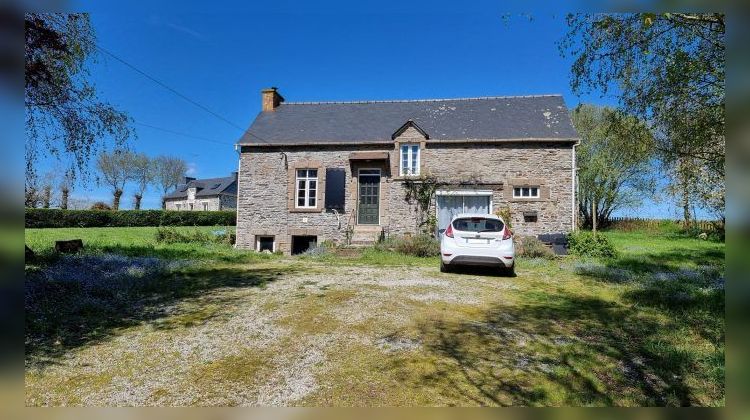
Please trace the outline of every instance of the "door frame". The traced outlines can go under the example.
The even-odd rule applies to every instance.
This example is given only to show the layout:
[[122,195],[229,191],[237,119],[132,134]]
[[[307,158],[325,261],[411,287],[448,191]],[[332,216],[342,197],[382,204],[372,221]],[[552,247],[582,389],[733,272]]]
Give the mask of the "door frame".
[[[363,226],[381,226],[382,210],[382,186],[383,172],[382,168],[365,167],[357,168],[357,184],[356,201],[357,205],[356,212],[356,224]],[[361,183],[360,180],[362,170],[369,170],[378,171],[379,182],[378,185],[378,219],[376,224],[360,224],[359,221],[360,190]],[[375,174],[369,174],[363,176],[375,176]]]

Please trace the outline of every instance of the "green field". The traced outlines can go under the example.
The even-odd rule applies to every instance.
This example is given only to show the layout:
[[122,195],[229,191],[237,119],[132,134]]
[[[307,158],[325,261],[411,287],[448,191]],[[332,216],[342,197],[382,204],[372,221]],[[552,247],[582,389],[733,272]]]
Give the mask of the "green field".
[[[27,266],[26,336],[26,405],[454,405],[609,406],[678,405],[721,406],[725,401],[724,243],[694,239],[672,229],[626,232],[604,232],[620,252],[616,259],[599,260],[569,256],[552,260],[519,259],[516,277],[500,277],[483,270],[440,274],[436,258],[416,258],[370,248],[354,254],[288,257],[235,250],[226,244],[156,244],[154,228],[27,229],[26,242],[41,258]],[[69,261],[52,254],[53,240],[82,238],[86,245],[85,255]],[[100,282],[97,278],[113,271],[121,274]],[[179,228],[212,231],[219,228]],[[110,253],[129,256],[109,258]]]

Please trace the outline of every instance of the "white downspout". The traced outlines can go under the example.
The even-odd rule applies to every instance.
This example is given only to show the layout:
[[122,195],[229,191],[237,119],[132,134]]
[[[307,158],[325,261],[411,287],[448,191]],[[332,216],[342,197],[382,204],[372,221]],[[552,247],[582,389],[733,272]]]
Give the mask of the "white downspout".
[[571,231],[575,231],[577,228],[577,208],[576,201],[577,183],[578,185],[577,179],[576,156],[576,145],[579,143],[575,142],[572,147],[572,186],[571,184],[572,196],[571,202],[572,208],[572,224]]

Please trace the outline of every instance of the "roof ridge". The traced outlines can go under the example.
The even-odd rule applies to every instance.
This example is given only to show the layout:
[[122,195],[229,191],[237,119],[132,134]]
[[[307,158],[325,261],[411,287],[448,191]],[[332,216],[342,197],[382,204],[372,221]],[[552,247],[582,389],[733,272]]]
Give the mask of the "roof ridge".
[[538,94],[536,95],[515,95],[493,96],[474,97],[452,98],[419,99],[387,100],[372,100],[350,101],[310,101],[288,102],[282,102],[281,105],[304,105],[327,104],[358,104],[381,103],[397,103],[420,102],[462,101],[477,100],[509,99],[514,98],[531,98],[554,97],[562,97],[562,94]]

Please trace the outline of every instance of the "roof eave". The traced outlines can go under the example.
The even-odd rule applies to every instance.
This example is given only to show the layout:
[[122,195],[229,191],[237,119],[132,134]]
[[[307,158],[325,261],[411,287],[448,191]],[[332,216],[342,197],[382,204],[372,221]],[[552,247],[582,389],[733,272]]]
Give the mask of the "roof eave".
[[[294,142],[264,143],[237,143],[237,147],[294,147],[317,146],[347,146],[352,145],[356,146],[361,145],[392,145],[394,141],[388,140],[359,140],[357,141],[316,141]],[[439,143],[443,144],[450,143],[521,143],[526,142],[541,143],[545,142],[576,143],[580,143],[580,137],[562,137],[558,138],[508,138],[486,139],[429,139],[426,143],[431,144]]]

